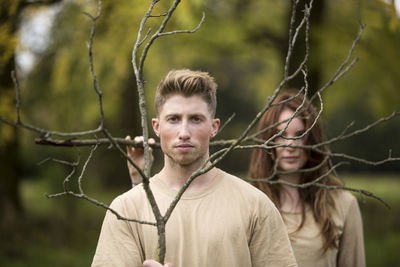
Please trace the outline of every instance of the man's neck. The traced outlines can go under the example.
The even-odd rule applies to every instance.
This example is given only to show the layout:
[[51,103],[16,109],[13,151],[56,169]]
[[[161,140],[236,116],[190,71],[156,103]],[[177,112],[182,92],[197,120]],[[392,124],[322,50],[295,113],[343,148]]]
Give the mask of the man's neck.
[[[163,169],[159,173],[159,177],[171,188],[177,191],[179,191],[187,181],[194,172],[201,167],[201,164],[194,165],[184,166],[166,161]],[[209,185],[213,180],[216,175],[217,170],[215,167],[207,172],[198,176],[192,181],[190,185],[185,192],[196,192],[201,190]]]

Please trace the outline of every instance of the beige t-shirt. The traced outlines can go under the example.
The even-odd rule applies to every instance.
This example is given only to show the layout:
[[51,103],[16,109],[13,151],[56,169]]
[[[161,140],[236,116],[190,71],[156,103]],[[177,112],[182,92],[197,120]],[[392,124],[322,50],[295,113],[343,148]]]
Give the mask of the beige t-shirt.
[[353,195],[346,191],[341,191],[334,195],[335,199],[336,211],[332,215],[335,223],[338,227],[339,231],[338,236],[339,248],[329,248],[323,255],[323,239],[320,233],[320,229],[315,220],[311,209],[306,209],[306,217],[304,225],[298,232],[294,232],[298,227],[301,221],[301,213],[294,213],[282,212],[282,216],[288,229],[292,245],[297,262],[300,267],[332,267],[336,266],[343,267],[360,267],[365,266],[365,260],[362,223],[359,207],[356,199]]
[[[241,267],[290,266],[297,266],[283,221],[278,211],[265,194],[238,178],[218,170],[218,174],[206,189],[193,193],[184,193],[166,225],[166,240],[167,244],[166,261],[174,263],[174,267]],[[157,229],[153,226],[119,220],[108,210],[104,220],[92,266],[131,266],[140,267],[145,259],[157,259]],[[142,186],[140,185],[118,197],[112,202],[111,207],[126,217],[155,222],[154,217]],[[163,215],[177,192],[165,185],[156,175],[151,181],[150,185]]]

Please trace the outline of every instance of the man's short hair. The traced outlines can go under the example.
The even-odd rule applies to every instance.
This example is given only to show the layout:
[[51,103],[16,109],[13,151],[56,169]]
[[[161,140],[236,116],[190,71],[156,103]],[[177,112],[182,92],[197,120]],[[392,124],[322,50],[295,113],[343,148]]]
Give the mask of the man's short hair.
[[215,117],[216,107],[216,93],[217,85],[215,82],[213,77],[206,72],[194,71],[187,69],[183,69],[181,70],[171,70],[166,76],[158,85],[155,98],[155,108],[157,117],[159,116],[163,105],[170,96],[178,94],[187,97],[197,95],[201,97],[207,104],[212,117]]

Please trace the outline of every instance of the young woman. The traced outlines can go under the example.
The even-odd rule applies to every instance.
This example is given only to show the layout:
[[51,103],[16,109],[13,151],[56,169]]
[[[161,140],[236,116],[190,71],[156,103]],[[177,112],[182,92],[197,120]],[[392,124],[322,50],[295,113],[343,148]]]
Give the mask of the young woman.
[[[302,149],[294,146],[309,146],[323,142],[323,133],[319,120],[312,126],[316,118],[317,113],[307,100],[300,110],[299,115],[290,120],[295,111],[303,104],[304,95],[299,95],[295,92],[286,92],[277,97],[274,103],[281,103],[272,107],[264,114],[259,123],[259,131],[271,127],[257,137],[263,140],[268,140],[282,130],[283,135],[272,140],[278,146],[268,151],[261,149],[254,150],[250,165],[250,178],[255,179],[265,179],[270,177],[272,181],[283,180],[286,184],[277,183],[253,182],[254,185],[268,195],[280,211],[287,228],[297,262],[301,266],[365,266],[365,261],[361,215],[356,198],[348,192],[343,190],[329,190],[319,186],[312,186],[303,188],[290,186],[286,183],[300,185],[323,177],[318,183],[324,185],[343,185],[339,179],[328,173],[329,167],[324,155],[309,149]],[[318,148],[323,151],[329,151],[325,145]]]

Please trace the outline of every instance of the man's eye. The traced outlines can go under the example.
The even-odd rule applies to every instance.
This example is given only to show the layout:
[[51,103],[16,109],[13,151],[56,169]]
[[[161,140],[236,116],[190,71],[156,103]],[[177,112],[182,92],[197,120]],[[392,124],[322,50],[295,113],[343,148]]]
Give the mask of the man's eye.
[[195,122],[200,122],[201,120],[202,119],[198,117],[194,117],[191,119]]
[[175,122],[179,119],[176,117],[170,117],[169,116],[168,121],[173,122]]

